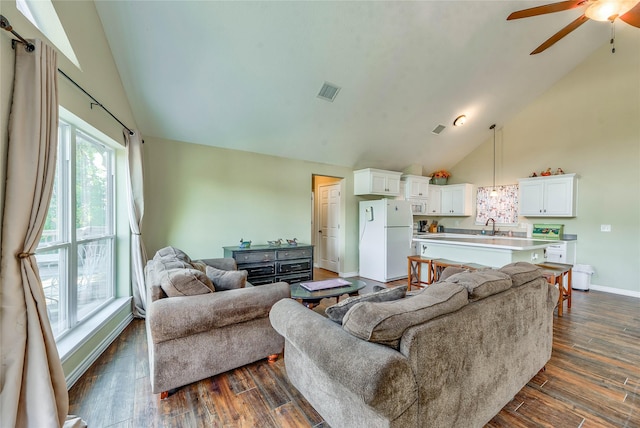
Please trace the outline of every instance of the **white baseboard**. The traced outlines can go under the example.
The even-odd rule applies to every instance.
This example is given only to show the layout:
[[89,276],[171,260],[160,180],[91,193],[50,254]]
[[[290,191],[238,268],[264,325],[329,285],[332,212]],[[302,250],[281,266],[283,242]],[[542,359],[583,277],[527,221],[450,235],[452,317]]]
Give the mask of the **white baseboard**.
[[638,298],[640,298],[640,291],[636,291],[605,286],[590,284],[590,288],[591,290],[604,292],[621,295]]
[[345,278],[358,276],[358,272],[339,272],[339,276]]
[[[93,350],[69,373],[65,377],[67,389],[70,389],[89,368],[100,356],[108,347],[124,330],[131,322],[133,319],[133,314],[129,313]],[[120,311],[114,311],[112,315],[102,322],[101,325],[105,325],[113,317]],[[67,353],[61,358],[63,362],[69,358],[74,351]],[[79,349],[86,339],[86,338],[80,342],[77,343],[74,350]],[[130,301],[130,298],[126,300]]]

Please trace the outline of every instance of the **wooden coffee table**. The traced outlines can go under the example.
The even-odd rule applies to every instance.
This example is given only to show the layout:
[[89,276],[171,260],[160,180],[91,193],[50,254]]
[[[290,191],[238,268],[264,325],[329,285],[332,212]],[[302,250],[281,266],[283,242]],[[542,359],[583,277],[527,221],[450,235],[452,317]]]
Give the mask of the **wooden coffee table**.
[[338,302],[341,295],[347,294],[350,296],[357,295],[359,290],[363,288],[367,285],[365,281],[355,279],[343,278],[351,284],[340,287],[331,288],[315,291],[310,291],[301,286],[300,283],[291,284],[291,298],[295,299],[301,302],[302,304],[311,309],[319,304],[322,299],[336,297]]

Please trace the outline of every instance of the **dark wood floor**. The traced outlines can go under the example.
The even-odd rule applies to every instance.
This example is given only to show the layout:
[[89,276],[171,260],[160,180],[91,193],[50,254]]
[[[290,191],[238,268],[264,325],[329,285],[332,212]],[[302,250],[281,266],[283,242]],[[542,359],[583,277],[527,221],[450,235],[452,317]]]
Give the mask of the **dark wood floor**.
[[[162,401],[150,392],[146,335],[143,320],[134,320],[70,390],[70,413],[82,416],[90,428],[109,427],[327,427],[323,420],[287,380],[282,358],[272,364],[262,361],[183,387]],[[555,317],[553,354],[546,371],[533,378],[487,426],[492,427],[640,427],[640,299],[593,291],[579,292],[574,290],[572,310],[566,310],[562,318]],[[316,280],[331,276],[327,271],[317,271]],[[322,311],[328,302],[324,302],[315,311]]]

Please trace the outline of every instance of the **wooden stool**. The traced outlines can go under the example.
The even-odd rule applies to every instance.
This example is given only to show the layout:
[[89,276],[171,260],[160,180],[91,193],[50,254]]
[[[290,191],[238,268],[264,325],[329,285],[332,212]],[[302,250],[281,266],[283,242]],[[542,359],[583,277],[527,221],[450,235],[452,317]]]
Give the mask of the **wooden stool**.
[[464,266],[462,262],[445,259],[433,259],[431,264],[432,268],[432,279],[434,283],[438,281],[443,270],[447,267],[456,267],[463,268]]
[[[432,280],[432,259],[426,258],[416,255],[412,256],[408,256],[408,286],[407,291],[410,291],[412,285],[422,288],[427,285],[431,284]],[[427,263],[427,282],[421,281],[421,269],[423,263]]]
[[[559,317],[563,316],[563,306],[565,299],[567,302],[567,308],[570,309],[571,307],[572,285],[571,287],[572,275],[572,265],[566,264],[548,262],[536,265],[542,269],[542,274],[549,283],[557,286],[559,290],[558,305],[558,315]],[[564,280],[566,276],[566,281]]]

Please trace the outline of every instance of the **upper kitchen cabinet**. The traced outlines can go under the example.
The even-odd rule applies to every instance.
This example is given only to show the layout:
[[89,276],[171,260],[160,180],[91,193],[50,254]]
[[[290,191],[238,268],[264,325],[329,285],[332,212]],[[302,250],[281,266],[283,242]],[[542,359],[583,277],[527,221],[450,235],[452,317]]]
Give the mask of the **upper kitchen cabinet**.
[[466,183],[461,184],[445,185],[442,186],[429,185],[429,199],[427,203],[427,215],[448,216],[471,216],[473,208],[472,205],[472,197],[473,185]]
[[536,217],[575,217],[576,213],[576,197],[577,179],[576,174],[564,174],[554,176],[527,178],[519,179],[520,200],[519,205],[519,214],[523,216]]
[[400,193],[400,180],[403,173],[397,172],[369,168],[355,171],[354,172],[354,195],[369,195],[398,196]]
[[409,200],[410,199],[427,199],[429,195],[429,185],[430,177],[419,176],[415,175],[404,175],[400,178],[405,184],[405,198]]

